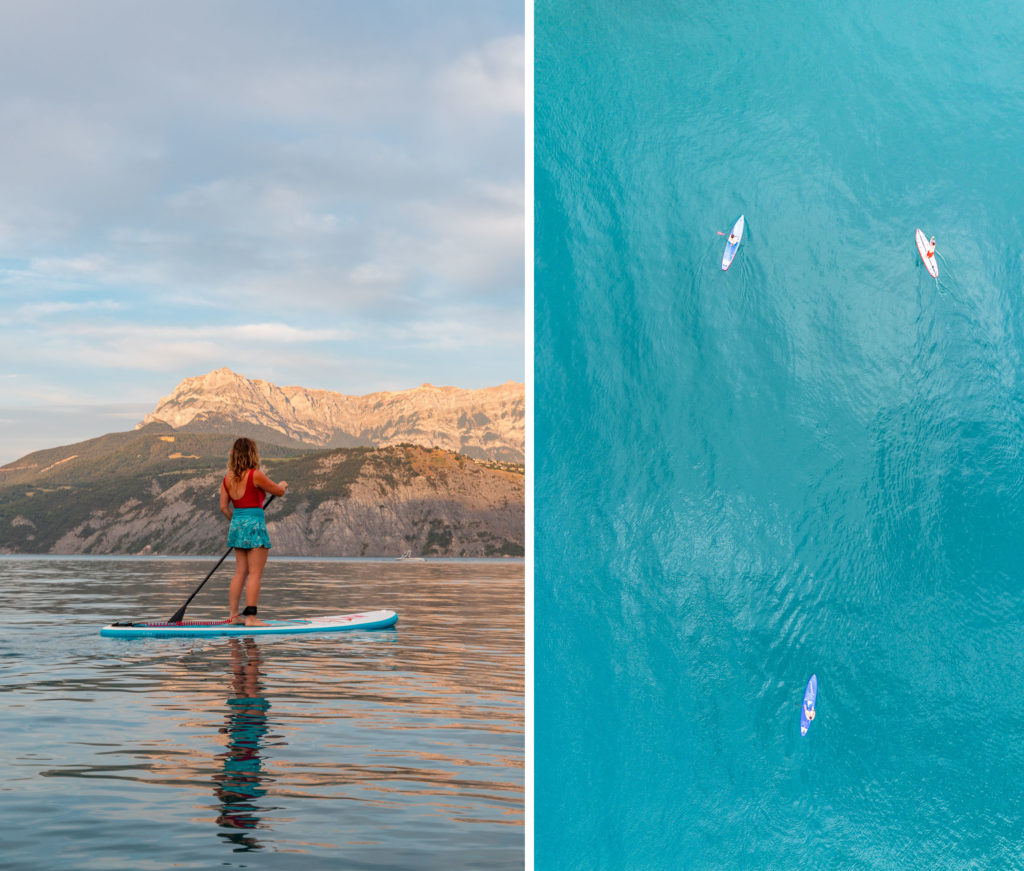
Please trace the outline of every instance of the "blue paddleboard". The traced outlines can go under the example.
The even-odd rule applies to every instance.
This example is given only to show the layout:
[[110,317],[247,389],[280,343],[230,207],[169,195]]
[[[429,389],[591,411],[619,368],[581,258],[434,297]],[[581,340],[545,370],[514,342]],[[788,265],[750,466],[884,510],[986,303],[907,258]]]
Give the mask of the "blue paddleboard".
[[745,223],[745,219],[742,214],[736,222],[730,234],[730,238],[736,241],[728,241],[723,255],[721,267],[723,271],[728,269],[734,259],[743,235]]
[[806,735],[811,722],[808,718],[806,713],[808,709],[814,711],[817,693],[817,682],[816,675],[812,675],[807,685],[801,707],[801,713],[800,732],[802,736]]

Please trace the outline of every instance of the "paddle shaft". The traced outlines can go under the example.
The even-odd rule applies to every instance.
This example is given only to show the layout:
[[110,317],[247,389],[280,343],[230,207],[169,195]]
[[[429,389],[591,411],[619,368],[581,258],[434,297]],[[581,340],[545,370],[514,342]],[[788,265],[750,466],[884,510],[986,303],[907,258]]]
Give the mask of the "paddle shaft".
[[[185,612],[191,602],[224,561],[231,553],[234,548],[229,548],[221,558],[183,605],[167,622],[170,623],[180,623],[183,621]],[[264,510],[272,502],[275,497],[273,494],[264,505]]]

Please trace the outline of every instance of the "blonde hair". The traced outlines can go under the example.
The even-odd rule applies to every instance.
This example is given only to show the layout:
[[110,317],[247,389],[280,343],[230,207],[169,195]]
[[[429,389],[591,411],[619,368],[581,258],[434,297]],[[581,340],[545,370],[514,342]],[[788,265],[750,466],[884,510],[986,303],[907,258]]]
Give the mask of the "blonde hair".
[[236,480],[240,480],[249,469],[258,469],[260,464],[259,452],[255,442],[248,438],[243,437],[237,439],[232,446],[228,466],[228,471]]

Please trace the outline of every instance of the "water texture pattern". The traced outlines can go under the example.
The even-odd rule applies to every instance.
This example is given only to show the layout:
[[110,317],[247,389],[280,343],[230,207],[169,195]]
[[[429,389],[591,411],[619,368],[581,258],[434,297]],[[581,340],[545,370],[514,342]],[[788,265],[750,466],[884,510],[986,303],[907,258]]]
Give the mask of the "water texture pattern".
[[[165,617],[182,603],[209,569],[210,560],[0,557],[0,617],[5,628],[0,646],[0,812],[5,822],[0,864],[5,869],[305,869],[523,869],[523,562],[435,561],[415,565],[349,560],[271,560],[264,577],[259,609],[270,618],[353,610],[384,602],[402,615],[396,628],[303,636],[109,639],[98,636],[100,625],[122,616]],[[211,579],[189,610],[189,618],[226,616],[228,572]]]
[[[714,3],[539,0],[536,6],[536,400],[536,859],[538,869],[919,869],[1024,867],[1024,467],[1022,385],[1024,146],[1024,6],[948,3]],[[928,276],[914,244],[916,227],[937,238],[941,280]],[[799,735],[800,702],[810,674],[818,676],[817,717],[806,738]],[[741,213],[748,229],[729,272],[720,269],[726,233]]]

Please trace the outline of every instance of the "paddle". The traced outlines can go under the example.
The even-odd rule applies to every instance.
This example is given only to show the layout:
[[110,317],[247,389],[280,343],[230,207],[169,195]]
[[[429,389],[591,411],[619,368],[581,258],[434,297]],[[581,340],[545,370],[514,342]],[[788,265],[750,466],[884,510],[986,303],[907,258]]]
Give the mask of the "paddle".
[[[234,548],[229,548],[226,552],[215,565],[188,599],[181,607],[167,622],[170,623],[179,623],[183,622],[185,612],[188,606],[205,584],[216,571],[224,561],[231,553]],[[272,502],[275,497],[273,494],[264,505],[264,509]]]

